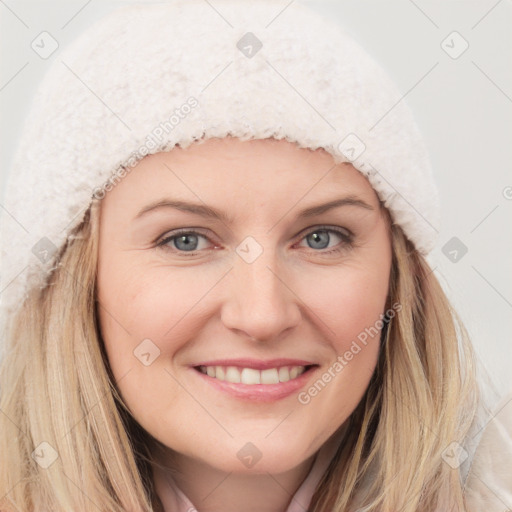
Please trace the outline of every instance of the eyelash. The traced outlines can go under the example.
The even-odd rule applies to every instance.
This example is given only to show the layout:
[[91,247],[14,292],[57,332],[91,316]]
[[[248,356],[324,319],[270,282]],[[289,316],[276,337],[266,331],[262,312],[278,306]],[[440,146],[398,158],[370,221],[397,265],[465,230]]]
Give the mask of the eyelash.
[[[341,251],[354,246],[353,233],[348,234],[343,231],[327,226],[318,226],[304,234],[299,241],[314,233],[321,232],[333,232],[339,236],[343,241],[335,247],[327,250],[323,250],[313,251],[324,255],[341,252]],[[190,251],[182,251],[171,247],[166,244],[185,234],[190,235],[198,235],[208,239],[207,236],[199,231],[191,229],[184,228],[172,232],[172,236],[167,236],[157,243],[156,245],[164,250],[180,254],[186,254],[195,255],[202,250]]]

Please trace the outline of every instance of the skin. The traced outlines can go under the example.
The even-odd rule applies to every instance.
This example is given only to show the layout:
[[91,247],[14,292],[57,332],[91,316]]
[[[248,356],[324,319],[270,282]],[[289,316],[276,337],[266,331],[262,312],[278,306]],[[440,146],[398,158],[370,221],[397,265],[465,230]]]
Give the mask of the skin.
[[[97,277],[100,327],[108,359],[121,394],[137,422],[167,449],[154,455],[161,464],[179,469],[174,481],[201,512],[283,512],[311,468],[316,453],[340,428],[361,400],[375,368],[379,350],[379,336],[375,336],[308,404],[299,403],[297,393],[273,402],[255,402],[235,398],[212,387],[190,366],[203,360],[239,357],[266,359],[285,357],[306,359],[319,365],[303,390],[308,388],[348,349],[360,333],[380,319],[386,309],[392,254],[388,218],[368,180],[349,164],[338,164],[322,149],[311,151],[284,140],[239,140],[228,136],[146,157],[106,195],[101,204],[99,258]],[[135,219],[140,210],[164,198],[203,203],[232,217],[231,224],[162,206]],[[301,210],[352,194],[372,207],[342,206],[310,218],[297,219]],[[197,250],[190,254],[175,239],[167,242],[167,250],[156,244],[180,228],[201,229],[200,237],[187,239]],[[263,253],[250,265],[236,253],[236,247],[249,235],[263,247]],[[150,339],[161,352],[148,367],[134,357],[134,351],[143,339]],[[166,472],[155,468],[156,489],[166,511],[173,507]],[[236,453],[250,441],[263,455],[251,468],[242,464]],[[352,234],[352,246],[331,230],[318,241],[313,234],[323,225]]]

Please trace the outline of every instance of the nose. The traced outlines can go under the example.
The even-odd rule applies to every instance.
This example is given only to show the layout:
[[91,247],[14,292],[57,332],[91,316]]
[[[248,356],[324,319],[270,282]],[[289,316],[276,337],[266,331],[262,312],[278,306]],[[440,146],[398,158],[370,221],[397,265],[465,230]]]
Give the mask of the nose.
[[252,263],[248,263],[241,258],[236,257],[234,267],[228,276],[221,316],[224,326],[237,332],[238,335],[261,341],[269,341],[277,339],[282,336],[285,331],[290,331],[301,322],[301,300],[293,291],[293,281],[289,273],[279,265],[272,251],[264,251],[262,255]]

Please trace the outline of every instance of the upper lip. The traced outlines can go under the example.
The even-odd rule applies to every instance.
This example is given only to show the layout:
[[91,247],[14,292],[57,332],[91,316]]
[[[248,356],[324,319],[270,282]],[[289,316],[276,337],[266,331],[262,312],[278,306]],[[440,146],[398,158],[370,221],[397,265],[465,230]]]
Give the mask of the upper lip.
[[237,359],[222,359],[201,362],[193,365],[194,366],[232,366],[262,370],[270,368],[278,368],[284,366],[305,366],[316,365],[313,362],[305,360],[283,358],[267,360],[261,360],[249,358],[241,358]]

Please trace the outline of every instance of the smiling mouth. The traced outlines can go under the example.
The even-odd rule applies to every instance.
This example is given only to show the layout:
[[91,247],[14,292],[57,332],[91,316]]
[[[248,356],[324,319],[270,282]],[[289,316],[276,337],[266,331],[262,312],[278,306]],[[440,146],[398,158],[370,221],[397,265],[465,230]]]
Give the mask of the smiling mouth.
[[233,366],[207,366],[201,365],[194,367],[194,369],[208,376],[224,382],[237,383],[250,385],[263,384],[277,384],[294,380],[318,365],[296,366],[283,366],[262,370]]

